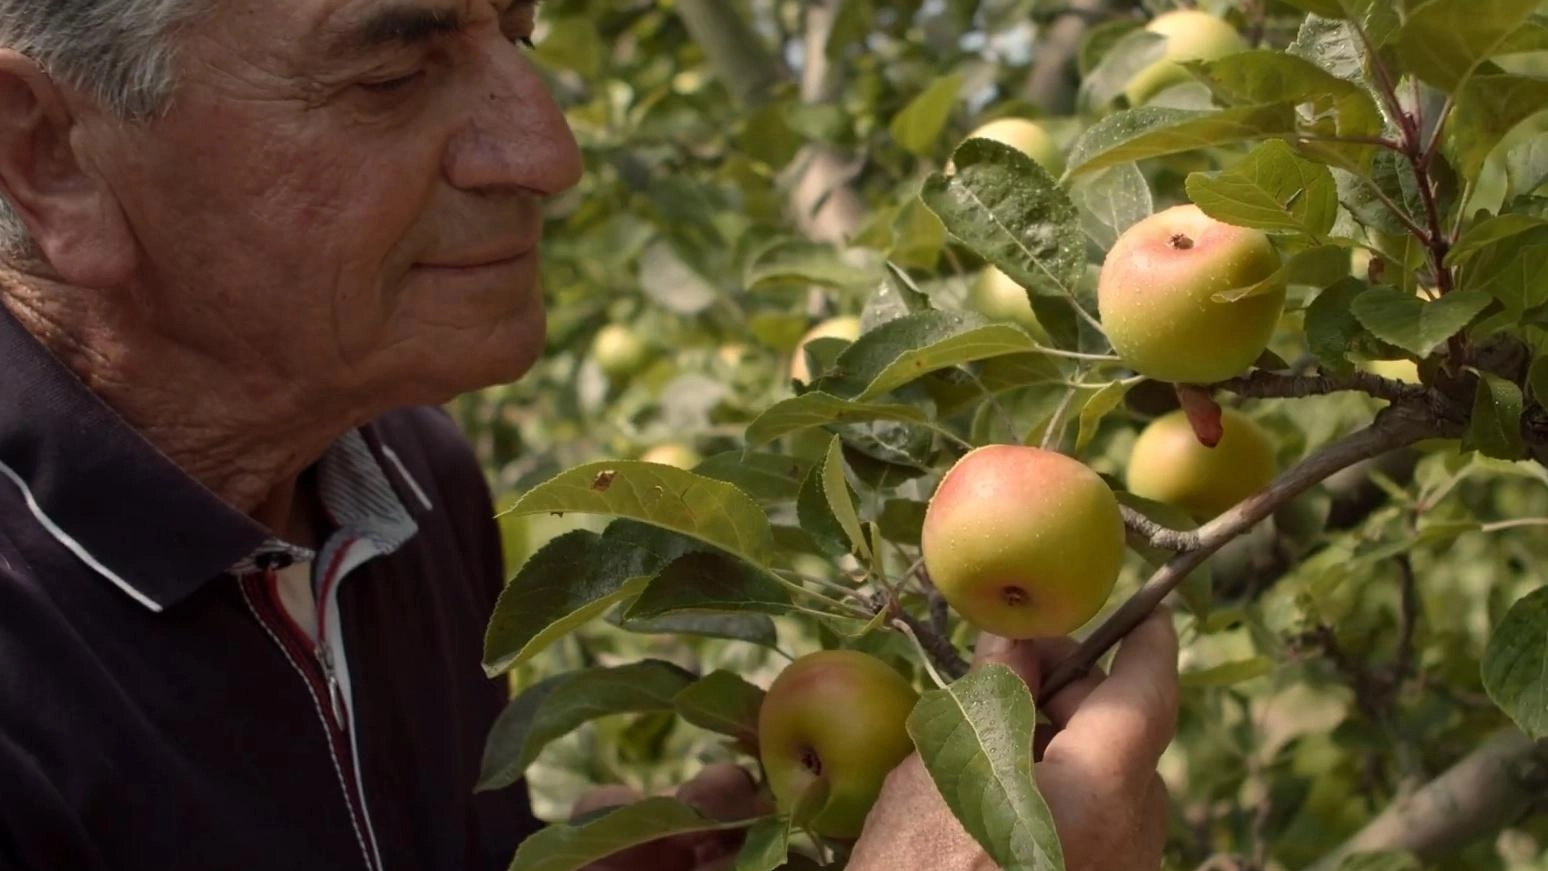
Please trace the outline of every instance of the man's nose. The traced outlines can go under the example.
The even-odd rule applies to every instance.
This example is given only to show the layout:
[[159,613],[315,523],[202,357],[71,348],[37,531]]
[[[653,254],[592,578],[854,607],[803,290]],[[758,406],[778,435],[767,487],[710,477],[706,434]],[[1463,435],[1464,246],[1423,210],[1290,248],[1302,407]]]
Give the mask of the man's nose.
[[564,116],[539,74],[522,54],[522,50],[496,38],[483,57],[483,70],[465,98],[469,101],[468,121],[453,137],[446,152],[444,172],[451,185],[467,191],[519,187],[552,197],[574,186],[582,175],[582,161],[579,148]]

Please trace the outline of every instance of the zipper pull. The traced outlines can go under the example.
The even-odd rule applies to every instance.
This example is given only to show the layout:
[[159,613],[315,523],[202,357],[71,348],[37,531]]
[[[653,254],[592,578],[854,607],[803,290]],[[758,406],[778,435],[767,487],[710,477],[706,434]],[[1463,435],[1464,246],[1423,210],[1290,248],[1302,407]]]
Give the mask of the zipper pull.
[[341,690],[334,667],[331,653],[325,645],[318,645],[314,650],[324,675],[333,715],[335,722],[341,730],[347,731],[348,727],[347,715],[342,696]]

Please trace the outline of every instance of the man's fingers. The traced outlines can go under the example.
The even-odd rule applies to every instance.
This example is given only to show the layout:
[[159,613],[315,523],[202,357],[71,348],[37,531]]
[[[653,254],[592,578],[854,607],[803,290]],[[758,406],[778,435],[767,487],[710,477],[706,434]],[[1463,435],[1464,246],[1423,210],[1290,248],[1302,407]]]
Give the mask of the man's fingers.
[[571,816],[572,820],[601,809],[621,806],[633,803],[641,798],[640,794],[630,787],[620,784],[608,784],[593,788],[581,796],[572,807]]
[[1008,666],[1026,683],[1035,697],[1040,686],[1042,674],[1037,643],[1032,640],[1015,641],[982,631],[975,645],[973,668],[978,668],[991,663],[998,663]]
[[1050,753],[1067,753],[1110,770],[1115,768],[1133,782],[1145,783],[1175,732],[1179,691],[1177,670],[1178,642],[1169,611],[1162,610],[1150,616],[1122,642],[1109,675],[1086,698],[1070,718],[1060,739],[1050,749]]
[[760,793],[752,775],[745,769],[733,763],[724,762],[707,765],[697,776],[678,787],[675,797],[713,819],[731,821],[745,819],[769,813],[772,809],[767,797]]

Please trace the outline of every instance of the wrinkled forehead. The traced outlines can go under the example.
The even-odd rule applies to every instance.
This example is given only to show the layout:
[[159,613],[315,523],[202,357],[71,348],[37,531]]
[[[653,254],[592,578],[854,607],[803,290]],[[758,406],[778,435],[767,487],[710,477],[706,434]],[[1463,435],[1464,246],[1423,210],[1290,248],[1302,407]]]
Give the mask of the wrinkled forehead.
[[297,61],[347,61],[350,57],[389,48],[422,43],[457,30],[482,9],[506,10],[514,6],[535,6],[535,0],[283,0],[239,0],[223,23],[245,45],[287,55]]

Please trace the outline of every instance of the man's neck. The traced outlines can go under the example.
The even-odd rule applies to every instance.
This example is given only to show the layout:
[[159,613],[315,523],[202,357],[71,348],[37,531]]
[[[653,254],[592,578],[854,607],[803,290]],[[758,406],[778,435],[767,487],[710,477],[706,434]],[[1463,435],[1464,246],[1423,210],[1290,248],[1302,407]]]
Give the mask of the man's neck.
[[366,419],[317,399],[300,395],[296,385],[273,373],[220,360],[156,331],[155,324],[112,302],[109,294],[13,276],[0,276],[0,303],[81,381],[157,449],[226,502],[288,539],[306,538],[314,519],[304,507],[309,495],[297,486],[299,477],[338,437]]

